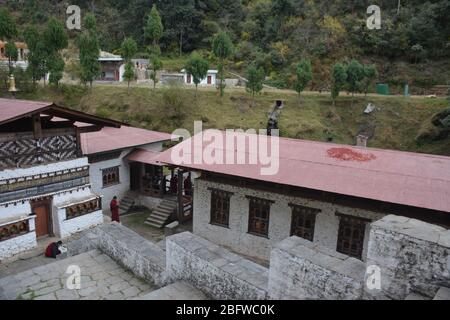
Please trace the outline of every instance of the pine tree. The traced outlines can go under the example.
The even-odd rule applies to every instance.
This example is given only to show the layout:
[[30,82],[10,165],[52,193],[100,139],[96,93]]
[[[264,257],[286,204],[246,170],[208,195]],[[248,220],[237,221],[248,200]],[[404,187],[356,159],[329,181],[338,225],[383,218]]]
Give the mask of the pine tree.
[[353,59],[348,65],[347,68],[347,83],[349,91],[352,93],[352,99],[351,106],[353,107],[354,98],[354,94],[360,90],[361,82],[363,80],[364,76],[364,68],[358,61]]
[[134,79],[135,75],[133,63],[130,61],[126,63],[125,67],[125,71],[123,77],[127,82],[128,84],[128,91],[130,88],[130,82]]
[[144,33],[145,37],[151,41],[154,47],[158,46],[159,41],[161,38],[163,34],[164,28],[161,19],[160,15],[155,4],[153,4],[152,8],[147,20],[146,24],[144,28]]
[[255,95],[261,92],[263,88],[263,84],[264,78],[265,77],[264,70],[261,68],[256,68],[256,66],[252,65],[247,68],[246,77],[247,77],[246,90],[252,94],[252,105],[253,105],[255,97]]
[[220,83],[219,85],[221,98],[224,94],[224,87],[225,89],[224,81],[225,65],[226,61],[232,54],[234,49],[233,44],[228,34],[224,32],[219,32],[215,37],[213,41],[213,53],[215,57],[219,60],[219,72]]
[[77,39],[77,45],[79,50],[81,73],[81,79],[84,84],[89,83],[92,88],[92,83],[99,74],[101,69],[100,62],[98,61],[100,52],[99,42],[97,36],[97,29],[95,16],[92,14],[87,14],[84,19],[84,23],[85,31]]
[[157,77],[157,71],[161,69],[163,66],[162,62],[158,55],[153,55],[150,57],[151,67],[152,69],[150,75],[150,79],[153,80],[153,85],[154,89],[156,88],[156,84],[158,80]]
[[57,86],[59,85],[59,81],[62,79],[65,65],[64,59],[62,57],[60,51],[68,47],[68,36],[66,32],[63,24],[59,21],[52,17],[49,21],[47,25],[46,29],[43,34],[43,38],[49,58],[47,63],[48,65],[48,70],[50,73],[49,82]]
[[306,88],[311,81],[313,76],[311,62],[308,60],[302,59],[298,64],[296,68],[296,80],[294,84],[294,88],[300,97],[301,94]]
[[341,91],[345,85],[347,80],[347,73],[346,69],[344,65],[340,63],[336,63],[333,67],[332,74],[332,82],[331,95],[333,103],[333,107],[335,105],[335,101]]

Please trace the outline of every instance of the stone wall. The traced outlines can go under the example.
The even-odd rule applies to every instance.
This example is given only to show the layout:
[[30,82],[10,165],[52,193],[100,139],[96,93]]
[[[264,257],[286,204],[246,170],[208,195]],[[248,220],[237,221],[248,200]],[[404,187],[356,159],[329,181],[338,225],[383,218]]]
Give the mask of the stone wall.
[[33,227],[33,231],[28,232],[27,234],[3,241],[0,242],[0,262],[5,259],[9,258],[21,252],[29,250],[35,248],[37,245],[35,232]]
[[[199,179],[195,179],[193,233],[217,244],[228,247],[237,252],[262,259],[269,260],[270,252],[276,244],[290,236],[291,226],[291,210],[290,203],[301,205],[321,210],[316,219],[314,242],[336,251],[339,223],[339,219],[336,212],[353,216],[361,217],[374,221],[381,219],[384,215],[378,213],[336,205],[329,203],[295,197],[290,197],[279,194],[237,187]],[[274,201],[270,213],[269,237],[259,237],[248,233],[248,223],[249,201],[246,196],[258,197]],[[229,228],[222,227],[210,224],[211,191],[207,188],[214,188],[235,193],[230,200],[230,215]],[[370,229],[368,224],[366,231],[363,254],[363,261],[366,256]]]
[[263,267],[195,235],[186,232],[166,238],[167,267],[167,271],[170,281],[183,280],[188,281],[198,289],[204,292],[215,299],[234,300],[234,299],[245,300],[267,299],[268,270]]
[[361,299],[363,295],[365,268],[365,264],[361,261],[333,251],[327,248],[297,237],[291,237],[278,244],[271,254],[269,280],[269,287],[268,291],[271,298],[279,300],[291,299],[348,300],[352,300]]
[[434,297],[441,286],[450,287],[450,231],[440,227],[412,219],[392,215],[372,224],[369,245],[367,264],[381,267],[381,291],[375,291],[367,292],[367,298],[378,299],[404,299],[411,293],[419,294],[430,298]]
[[158,246],[148,241],[131,230],[115,222],[110,224],[105,224],[94,229],[97,236],[96,242],[99,249],[115,260],[124,267],[130,270],[137,276],[153,283],[158,286],[166,285],[165,262],[165,252]]

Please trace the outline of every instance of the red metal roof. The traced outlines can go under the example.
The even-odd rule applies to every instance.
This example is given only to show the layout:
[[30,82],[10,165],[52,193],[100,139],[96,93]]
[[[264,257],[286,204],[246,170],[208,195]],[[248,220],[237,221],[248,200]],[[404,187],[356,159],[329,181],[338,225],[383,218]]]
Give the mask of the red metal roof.
[[114,120],[103,118],[67,108],[61,107],[49,102],[45,102],[0,98],[0,125],[14,121],[18,119],[36,114],[39,114],[47,116],[53,116],[60,119],[70,119],[70,120],[105,126],[121,127],[122,123]]
[[16,118],[24,114],[27,114],[41,109],[52,105],[52,103],[46,102],[41,102],[21,100],[11,99],[6,99],[0,98],[0,122],[2,122],[14,118]]
[[127,126],[123,126],[119,128],[104,127],[101,131],[81,134],[81,143],[83,154],[87,155],[132,147],[141,146],[147,144],[171,140],[171,134],[141,129]]
[[141,149],[137,149],[129,154],[126,158],[129,161],[136,162],[153,165],[162,166],[162,165],[158,160],[158,159],[161,154],[161,152],[147,150]]
[[[269,176],[261,175],[260,168],[268,166],[245,164],[233,164],[229,165],[221,164],[181,164],[181,166],[194,170],[207,171],[240,177],[329,192],[368,199],[441,211],[450,212],[450,157],[421,154],[369,148],[362,148],[326,143],[280,138],[279,142],[280,148],[279,170],[277,174]],[[208,153],[231,151],[237,160],[238,151],[227,146],[223,148],[212,148],[204,142],[203,149],[192,147],[193,137],[166,151],[159,156],[159,162],[180,166],[171,156],[173,151],[179,153],[180,148],[193,159],[194,153],[200,154],[208,146]],[[249,152],[240,152],[248,158]],[[251,135],[244,134],[247,140]]]

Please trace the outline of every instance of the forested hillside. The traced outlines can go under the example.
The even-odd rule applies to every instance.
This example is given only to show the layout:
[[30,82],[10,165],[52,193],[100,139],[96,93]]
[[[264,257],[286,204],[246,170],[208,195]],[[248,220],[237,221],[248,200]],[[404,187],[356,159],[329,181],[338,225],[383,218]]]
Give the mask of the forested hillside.
[[[7,8],[13,12],[20,30],[29,25],[43,26],[52,15],[62,20],[66,18],[66,9],[69,4],[78,4],[82,9],[82,14],[93,12],[97,18],[99,38],[102,50],[117,51],[125,37],[133,37],[140,47],[137,56],[148,57],[148,43],[143,32],[147,17],[153,4],[157,5],[164,27],[164,32],[159,44],[164,57],[175,57],[197,50],[206,57],[212,58],[210,54],[212,37],[221,30],[229,33],[235,48],[229,67],[239,72],[252,63],[263,68],[270,84],[283,88],[292,87],[294,77],[293,67],[302,57],[311,60],[314,73],[312,88],[317,89],[329,87],[331,67],[335,62],[355,58],[367,63],[376,63],[380,80],[400,87],[407,82],[416,89],[438,84],[445,84],[450,78],[450,21],[450,0],[424,0],[380,0],[376,1],[348,0],[148,0],[74,0],[70,1],[48,0],[5,0]],[[367,7],[374,3],[381,7],[382,26],[380,30],[369,30],[366,25]],[[70,37],[74,39],[78,32],[71,31]]]

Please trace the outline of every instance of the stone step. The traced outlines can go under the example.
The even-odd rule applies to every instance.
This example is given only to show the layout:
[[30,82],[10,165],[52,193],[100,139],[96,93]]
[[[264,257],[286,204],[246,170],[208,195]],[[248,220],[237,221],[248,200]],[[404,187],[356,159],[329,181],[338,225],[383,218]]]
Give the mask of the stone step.
[[162,214],[166,214],[168,215],[172,214],[175,210],[170,210],[158,207],[152,212],[157,212]]
[[166,223],[167,219],[159,217],[154,216],[150,216],[146,221],[156,223],[160,223],[158,224],[164,225]]
[[161,229],[163,226],[162,224],[158,224],[151,222],[146,221],[144,224],[147,225],[157,228]]
[[162,219],[166,219],[166,221],[169,217],[170,219],[170,214],[166,214],[157,212],[153,212],[149,217],[158,217]]

